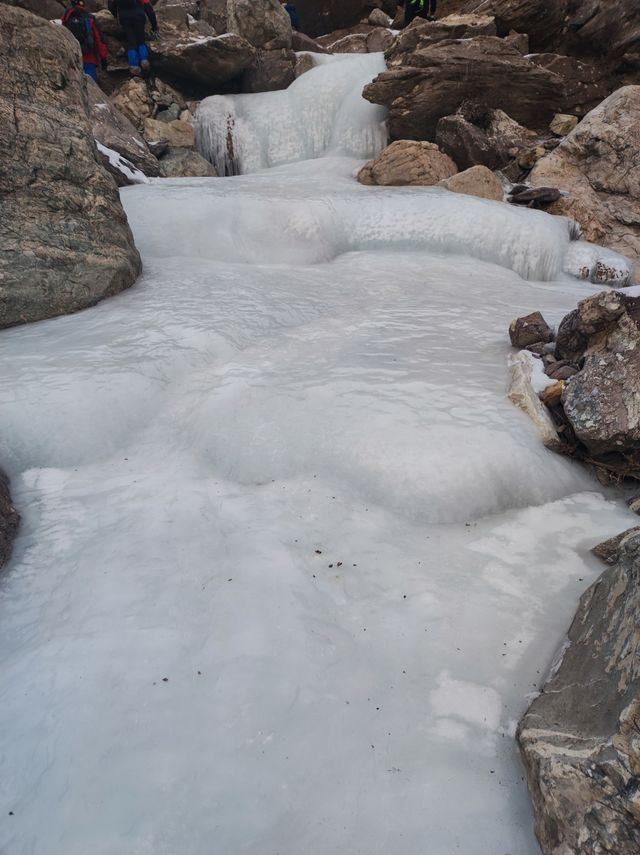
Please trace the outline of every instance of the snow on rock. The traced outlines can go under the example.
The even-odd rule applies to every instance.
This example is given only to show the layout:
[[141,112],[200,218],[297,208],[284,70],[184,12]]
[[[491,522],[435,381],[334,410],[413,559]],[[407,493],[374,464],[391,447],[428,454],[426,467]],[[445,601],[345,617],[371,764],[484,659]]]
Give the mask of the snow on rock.
[[149,179],[128,160],[117,152],[96,141],[96,145],[101,155],[104,163],[109,172],[114,175],[119,186],[124,186],[132,184],[141,184],[148,183]]

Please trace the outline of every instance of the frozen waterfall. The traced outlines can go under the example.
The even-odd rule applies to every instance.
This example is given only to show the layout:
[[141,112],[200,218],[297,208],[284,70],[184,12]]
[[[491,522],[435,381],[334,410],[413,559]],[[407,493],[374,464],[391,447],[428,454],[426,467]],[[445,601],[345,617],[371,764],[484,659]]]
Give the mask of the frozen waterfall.
[[385,109],[366,102],[361,95],[363,87],[385,68],[384,57],[380,54],[324,56],[313,54],[316,67],[302,75],[286,90],[266,93],[210,97],[201,102],[196,115],[196,131],[198,148],[217,169],[220,175],[247,173],[282,164],[315,158],[328,154],[339,154],[364,159],[375,156],[386,144]]
[[0,579],[0,853],[20,855],[540,855],[513,731],[566,632],[580,594],[602,571],[589,548],[637,522],[616,492],[603,490],[582,468],[545,450],[531,421],[506,399],[509,321],[538,308],[553,325],[596,287],[566,274],[588,268],[599,249],[571,242],[566,220],[431,188],[369,188],[353,180],[362,158],[383,142],[380,112],[358,99],[362,83],[379,69],[381,58],[371,56],[325,61],[283,93],[208,99],[199,111],[199,137],[213,158],[250,174],[214,179],[157,179],[121,193],[145,267],[135,287],[84,312],[0,332],[0,462],[7,468],[23,523],[12,561]]

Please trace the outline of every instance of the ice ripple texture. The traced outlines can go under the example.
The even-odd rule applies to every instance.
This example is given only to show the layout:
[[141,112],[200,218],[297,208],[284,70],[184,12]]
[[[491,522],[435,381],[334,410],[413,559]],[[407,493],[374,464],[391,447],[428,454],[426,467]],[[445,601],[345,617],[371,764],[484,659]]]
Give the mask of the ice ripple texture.
[[352,181],[355,161],[327,158],[230,179],[161,181],[125,190],[123,196],[146,270],[136,287],[85,312],[1,333],[0,458],[9,469],[24,523],[12,562],[0,581],[0,851],[5,855],[354,855],[536,854],[531,813],[513,738],[515,723],[539,685],[585,586],[601,571],[587,551],[594,543],[633,524],[625,507],[598,489],[583,470],[545,450],[528,419],[506,401],[506,329],[511,318],[539,307],[553,324],[593,287],[559,273],[567,235],[551,217],[426,190],[365,190]]

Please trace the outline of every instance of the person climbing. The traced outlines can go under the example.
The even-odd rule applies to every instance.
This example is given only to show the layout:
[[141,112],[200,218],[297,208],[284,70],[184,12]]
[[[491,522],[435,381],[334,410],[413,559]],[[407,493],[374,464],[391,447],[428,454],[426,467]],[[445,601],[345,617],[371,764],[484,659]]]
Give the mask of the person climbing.
[[293,30],[298,31],[300,30],[300,24],[298,12],[296,6],[290,3],[286,2],[286,0],[281,0],[281,3],[284,7],[290,17]]
[[97,82],[97,69],[99,63],[105,72],[108,64],[108,49],[104,41],[99,27],[94,17],[86,8],[86,0],[71,0],[71,4],[62,15],[61,22],[74,36],[81,46],[84,72]]
[[117,18],[123,30],[125,35],[130,73],[134,76],[148,73],[150,69],[150,54],[146,39],[145,29],[147,17],[151,24],[153,37],[157,37],[158,25],[156,15],[150,0],[108,0],[108,7],[113,16]]
[[397,5],[399,8],[404,7],[405,13],[405,27],[409,25],[417,16],[431,20],[435,19],[437,4],[437,0],[397,0]]

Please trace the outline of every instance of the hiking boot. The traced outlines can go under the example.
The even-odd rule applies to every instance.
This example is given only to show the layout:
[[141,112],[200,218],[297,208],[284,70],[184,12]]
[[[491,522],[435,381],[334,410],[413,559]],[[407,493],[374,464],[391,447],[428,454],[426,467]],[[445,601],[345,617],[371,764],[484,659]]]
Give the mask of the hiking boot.
[[140,66],[129,66],[129,70],[132,77],[137,77],[141,76],[141,70]]
[[144,59],[140,61],[140,66],[144,74],[148,74],[151,68],[150,61],[146,59]]

